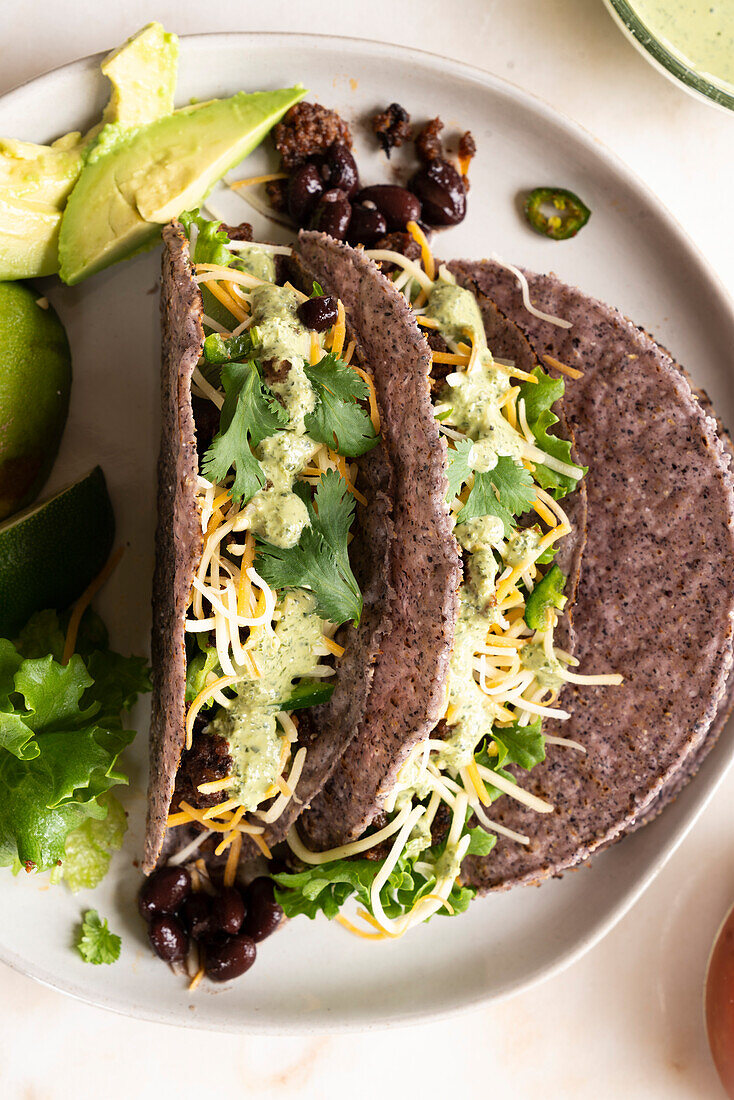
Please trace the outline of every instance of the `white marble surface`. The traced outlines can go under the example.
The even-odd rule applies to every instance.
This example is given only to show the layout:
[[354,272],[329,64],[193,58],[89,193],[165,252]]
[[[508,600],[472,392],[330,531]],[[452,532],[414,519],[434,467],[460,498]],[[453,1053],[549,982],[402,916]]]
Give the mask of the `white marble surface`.
[[[9,1099],[200,1095],[208,1089],[229,1097],[372,1097],[386,1090],[392,1095],[450,1096],[479,1091],[498,1100],[523,1096],[604,1100],[700,1100],[722,1096],[709,1060],[702,1024],[701,996],[705,959],[718,923],[734,896],[734,844],[729,807],[734,796],[734,773],[729,776],[696,827],[638,905],[603,943],[568,971],[538,989],[501,1004],[438,1024],[363,1036],[288,1039],[206,1036],[111,1016],[53,993],[2,967],[0,971],[0,1095]],[[651,69],[617,31],[600,0],[406,0],[267,0],[219,0],[215,6],[183,0],[121,0],[105,6],[85,0],[25,0],[20,4],[1,3],[0,93],[56,65],[113,45],[153,17],[177,32],[272,29],[334,33],[377,38],[440,52],[483,67],[521,85],[566,112],[621,155],[655,191],[686,228],[730,290],[734,290],[730,202],[734,165],[734,118],[691,99]]]

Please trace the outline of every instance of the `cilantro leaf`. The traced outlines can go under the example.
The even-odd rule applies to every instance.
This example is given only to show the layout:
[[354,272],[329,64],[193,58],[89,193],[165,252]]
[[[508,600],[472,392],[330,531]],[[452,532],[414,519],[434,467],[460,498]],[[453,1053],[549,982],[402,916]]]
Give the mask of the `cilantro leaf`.
[[265,476],[252,451],[261,441],[284,427],[288,419],[288,413],[262,384],[256,364],[249,363],[229,363],[222,367],[222,382],[226,393],[221,413],[220,428],[204,457],[203,474],[212,481],[222,481],[234,466],[236,472],[231,491],[231,499],[247,502],[266,482]]
[[473,445],[473,440],[461,440],[456,442],[455,446],[448,449],[448,462],[446,471],[449,485],[446,499],[450,502],[459,494],[463,485],[468,479],[471,474],[472,470],[469,464],[468,457]]
[[315,594],[319,614],[337,624],[351,620],[357,625],[361,616],[362,602],[360,590],[349,563],[347,540],[354,513],[354,500],[337,471],[329,470],[319,480],[313,503],[307,502],[310,525],[303,530],[297,547],[283,548],[258,540],[257,569],[267,582],[276,589],[293,588],[308,588]]
[[88,910],[84,915],[80,934],[76,946],[83,960],[94,965],[114,963],[119,957],[121,946],[121,938],[109,930],[108,921],[101,918],[96,910]]
[[120,849],[127,826],[127,818],[121,802],[109,791],[98,800],[100,806],[106,807],[107,813],[105,819],[88,818],[78,827],[68,834],[65,845],[65,853],[61,869],[63,880],[72,892],[96,887],[108,871],[112,852]]
[[324,296],[324,291],[320,283],[313,279],[313,287],[312,292],[310,296],[311,298],[322,297]]
[[304,370],[317,395],[318,404],[314,412],[307,414],[304,420],[306,430],[313,440],[326,444],[341,454],[352,457],[362,455],[378,444],[378,438],[368,414],[357,401],[367,398],[368,386],[358,373],[331,352],[314,365],[304,364]]
[[[528,425],[540,449],[563,462],[573,464],[570,442],[548,433],[548,429],[557,423],[559,419],[552,411],[552,405],[563,396],[566,387],[563,379],[550,377],[537,366],[532,373],[538,379],[537,383],[524,382],[521,388],[519,398],[524,399]],[[559,500],[577,487],[577,479],[557,472],[542,464],[535,464],[535,477],[542,488],[553,491],[555,498]],[[588,468],[583,467],[584,475]]]
[[532,477],[526,469],[509,456],[499,456],[495,468],[488,472],[475,472],[473,486],[466,503],[457,517],[457,524],[488,514],[496,516],[502,521],[506,538],[510,536],[514,528],[513,519],[529,509],[535,499],[535,492]]
[[[24,865],[29,869],[48,870],[64,859],[67,836],[88,819],[104,820],[109,810],[98,798],[127,778],[115,768],[121,751],[133,740],[134,732],[124,729],[119,712],[150,687],[147,669],[139,658],[124,658],[105,649],[91,651],[85,659],[77,652],[64,667],[52,655],[25,657],[22,650],[35,651],[44,644],[57,649],[62,632],[57,612],[43,612],[31,619],[17,647],[6,639],[0,641],[0,865]],[[80,649],[86,650],[93,640],[106,640],[106,632],[96,616],[85,617],[79,635]]]

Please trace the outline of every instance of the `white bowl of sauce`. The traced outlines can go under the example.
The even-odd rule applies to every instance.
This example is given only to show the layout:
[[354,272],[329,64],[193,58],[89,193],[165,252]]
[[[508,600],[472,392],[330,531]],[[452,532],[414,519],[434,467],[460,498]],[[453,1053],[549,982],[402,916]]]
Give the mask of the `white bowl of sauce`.
[[682,85],[690,94],[734,111],[734,0],[605,0],[605,4],[626,34],[645,57],[669,78]]

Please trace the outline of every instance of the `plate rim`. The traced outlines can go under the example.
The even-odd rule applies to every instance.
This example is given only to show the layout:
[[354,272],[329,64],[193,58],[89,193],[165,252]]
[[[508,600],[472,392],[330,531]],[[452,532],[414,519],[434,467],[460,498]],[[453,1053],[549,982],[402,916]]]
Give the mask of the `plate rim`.
[[[636,903],[696,823],[734,763],[734,745],[713,776],[700,776],[701,792],[687,818],[661,843],[647,871],[617,902],[591,932],[563,954],[496,993],[477,994],[460,1003],[405,1012],[398,1017],[332,1018],[327,1011],[317,1020],[305,1015],[296,1027],[252,1019],[246,1022],[207,1021],[194,1012],[180,1017],[175,1008],[153,1010],[146,1004],[124,1003],[63,983],[58,977],[0,946],[0,962],[53,990],[85,1003],[126,1017],[178,1027],[221,1033],[288,1035],[331,1034],[379,1030],[440,1021],[491,1003],[499,1003],[561,973],[602,940]],[[228,46],[235,40],[266,43],[272,48],[302,43],[306,46],[345,47],[391,58],[409,57],[459,80],[468,80],[512,100],[535,115],[551,120],[606,167],[617,173],[634,194],[663,224],[694,265],[697,281],[716,294],[722,315],[727,318],[734,334],[734,301],[717,269],[710,265],[695,241],[649,185],[617,153],[584,126],[537,94],[488,70],[433,51],[356,36],[276,31],[236,31],[199,32],[178,36],[184,49],[220,42]],[[79,57],[24,80],[0,95],[0,107],[10,106],[31,87],[60,76],[68,70],[97,71],[99,60],[109,52],[105,50]]]

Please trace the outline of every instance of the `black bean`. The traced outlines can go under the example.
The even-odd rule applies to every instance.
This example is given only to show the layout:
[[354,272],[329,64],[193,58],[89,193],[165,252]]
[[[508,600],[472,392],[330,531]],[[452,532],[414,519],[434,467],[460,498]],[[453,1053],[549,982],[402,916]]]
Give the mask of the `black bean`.
[[239,931],[245,916],[245,904],[239,891],[234,887],[224,887],[218,896],[212,899],[211,906],[211,928],[234,936]]
[[317,200],[324,190],[324,184],[317,166],[313,164],[305,164],[294,170],[288,181],[287,198],[288,213],[298,225],[305,225]]
[[300,304],[297,310],[298,317],[306,328],[318,332],[325,332],[335,324],[338,314],[338,308],[337,299],[331,296],[316,296],[308,299]]
[[223,982],[238,977],[246,972],[255,963],[256,953],[256,945],[248,935],[236,935],[225,939],[219,942],[213,942],[207,945],[205,961],[205,971],[208,977],[214,981]]
[[191,891],[191,879],[187,869],[180,867],[168,866],[155,871],[143,884],[139,892],[138,905],[141,916],[149,922],[156,914],[176,912]]
[[351,244],[362,244],[368,247],[372,246],[377,239],[385,235],[387,231],[387,223],[384,215],[372,204],[368,205],[354,204],[352,208],[352,216],[348,233],[348,239]]
[[208,895],[200,892],[189,896],[183,904],[181,915],[185,925],[189,932],[196,940],[209,933],[211,916],[211,900]]
[[149,925],[148,932],[150,943],[157,955],[166,962],[174,962],[184,958],[188,949],[188,935],[182,924],[177,917],[169,914],[161,914],[153,917]]
[[356,162],[351,152],[347,146],[342,144],[334,144],[316,161],[325,188],[342,190],[350,197],[359,189],[359,176]]
[[410,188],[421,200],[424,222],[433,226],[455,225],[462,221],[466,213],[466,190],[460,175],[452,165],[442,159],[435,159],[417,172],[408,183]]
[[283,908],[274,901],[274,889],[272,879],[263,876],[252,881],[245,892],[245,898],[247,909],[247,915],[243,924],[242,930],[256,942],[261,942],[275,931],[283,919]]
[[346,193],[338,189],[332,189],[324,193],[318,200],[313,212],[310,224],[311,228],[325,233],[338,240],[344,240],[348,231],[351,218],[351,206]]
[[405,230],[408,221],[418,221],[421,217],[421,204],[417,197],[408,189],[394,185],[376,185],[363,189],[357,196],[357,202],[363,205],[367,202],[372,202],[375,206],[385,217],[388,232],[392,232]]

